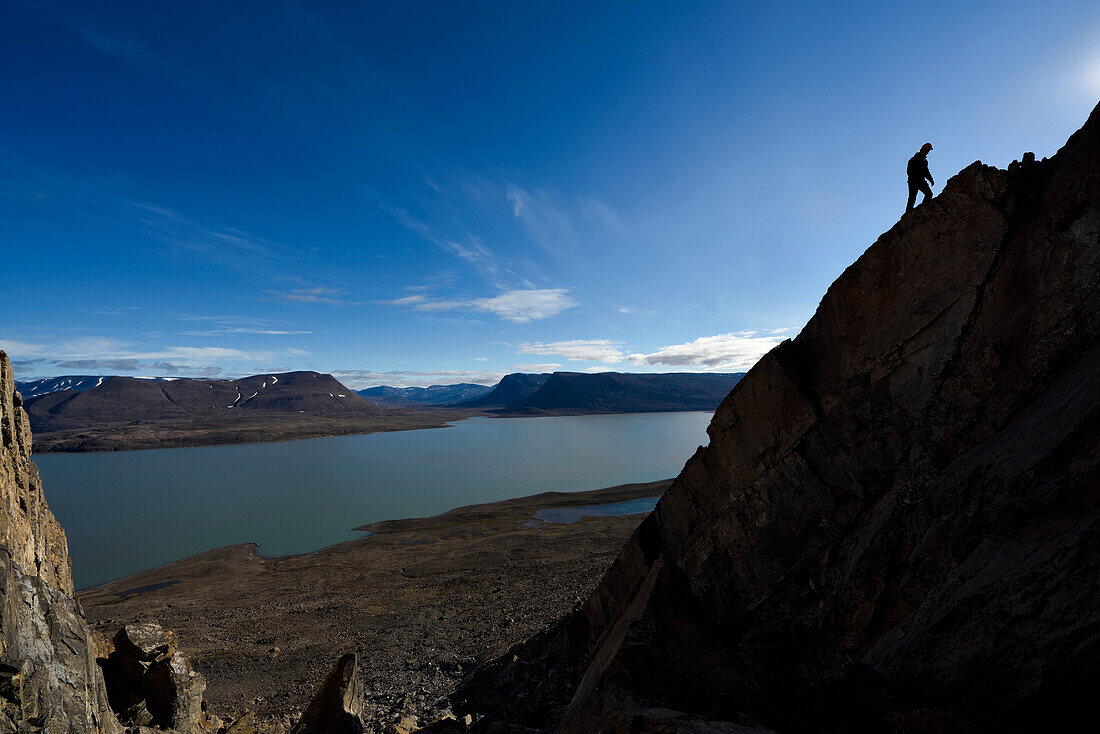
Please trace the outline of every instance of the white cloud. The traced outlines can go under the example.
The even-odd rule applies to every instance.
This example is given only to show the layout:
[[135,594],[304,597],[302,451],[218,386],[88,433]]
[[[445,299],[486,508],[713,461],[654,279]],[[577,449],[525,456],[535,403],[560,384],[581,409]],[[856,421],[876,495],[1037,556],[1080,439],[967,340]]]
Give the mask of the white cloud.
[[707,371],[743,371],[748,369],[770,350],[786,338],[782,334],[786,329],[768,331],[755,331],[749,330],[704,337],[682,344],[665,346],[650,354],[638,353],[629,355],[628,360],[637,365],[658,365],[701,368]]
[[381,305],[410,306],[417,311],[438,311],[469,310],[493,314],[505,320],[521,323],[550,318],[578,305],[568,294],[568,289],[519,289],[504,292],[494,297],[432,300],[420,294],[386,301],[375,302]]
[[569,297],[567,289],[531,289],[509,291],[494,297],[478,299],[473,304],[477,310],[494,314],[504,319],[520,323],[553,317],[568,309],[575,307],[577,303]]
[[522,344],[517,347],[516,352],[526,354],[563,356],[572,361],[587,361],[607,363],[614,363],[623,361],[624,355],[620,348],[622,343],[604,339],[597,340],[576,340]]

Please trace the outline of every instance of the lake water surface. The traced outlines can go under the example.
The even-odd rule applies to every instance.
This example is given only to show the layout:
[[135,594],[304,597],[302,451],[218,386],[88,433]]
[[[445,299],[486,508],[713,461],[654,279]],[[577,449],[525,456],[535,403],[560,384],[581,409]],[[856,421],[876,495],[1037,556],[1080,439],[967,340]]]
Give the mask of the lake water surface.
[[706,444],[710,412],[690,412],[527,418],[474,418],[443,428],[260,444],[105,453],[37,455],[48,503],[67,533],[77,588],[91,586],[216,547],[256,541],[263,556],[303,553],[359,536],[350,528],[380,520],[434,515],[456,507],[552,491],[580,491],[674,477],[699,444]]

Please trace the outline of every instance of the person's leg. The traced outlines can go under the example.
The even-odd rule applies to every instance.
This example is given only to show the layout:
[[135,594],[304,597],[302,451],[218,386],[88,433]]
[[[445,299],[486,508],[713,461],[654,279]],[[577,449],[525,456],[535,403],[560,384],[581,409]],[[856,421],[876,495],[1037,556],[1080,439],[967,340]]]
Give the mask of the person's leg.
[[914,182],[910,181],[908,187],[909,191],[906,209],[906,213],[913,209],[918,188]]
[[[926,181],[922,181],[920,184],[920,190],[924,195],[921,202],[922,204],[926,202],[932,195],[931,189]],[[914,196],[915,199],[915,193]]]

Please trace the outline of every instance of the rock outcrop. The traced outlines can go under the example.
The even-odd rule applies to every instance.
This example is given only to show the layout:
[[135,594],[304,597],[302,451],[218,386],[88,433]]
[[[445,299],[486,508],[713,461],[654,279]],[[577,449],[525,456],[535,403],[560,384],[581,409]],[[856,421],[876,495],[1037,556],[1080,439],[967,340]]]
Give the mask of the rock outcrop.
[[65,535],[46,504],[36,466],[30,461],[31,433],[6,353],[0,352],[0,544],[0,702],[0,732],[110,733],[123,731],[109,708],[103,680],[96,662],[91,634],[75,598]]
[[738,731],[745,725],[788,731],[1069,731],[1091,710],[1100,670],[1100,107],[1054,158],[1037,162],[1029,155],[1006,171],[975,163],[952,178],[941,195],[902,218],[833,284],[801,334],[764,357],[725,399],[709,427],[710,445],[699,450],[625,548],[594,594],[573,615],[475,676],[455,699],[455,711],[475,715],[477,731],[641,732]]

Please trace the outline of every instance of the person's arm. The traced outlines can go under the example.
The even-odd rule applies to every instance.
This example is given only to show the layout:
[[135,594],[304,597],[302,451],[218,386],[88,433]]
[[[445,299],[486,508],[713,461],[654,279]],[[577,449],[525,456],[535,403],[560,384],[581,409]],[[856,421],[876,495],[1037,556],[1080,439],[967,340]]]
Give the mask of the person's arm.
[[924,162],[924,167],[925,171],[924,172],[925,176],[930,184],[930,185],[934,185],[934,180],[930,173],[928,166],[927,159]]

